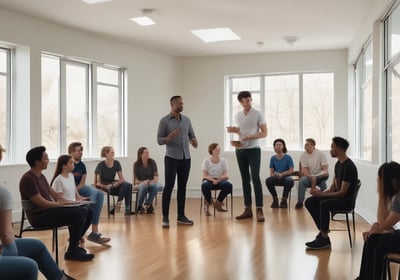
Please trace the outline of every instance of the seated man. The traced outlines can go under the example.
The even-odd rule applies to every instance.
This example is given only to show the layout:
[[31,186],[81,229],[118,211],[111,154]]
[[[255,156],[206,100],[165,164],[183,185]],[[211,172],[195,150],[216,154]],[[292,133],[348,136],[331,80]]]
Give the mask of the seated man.
[[326,181],[329,177],[328,164],[325,154],[321,151],[315,148],[315,140],[311,138],[307,138],[304,148],[305,148],[305,152],[303,152],[300,158],[300,165],[302,176],[299,181],[298,188],[298,201],[294,208],[299,209],[303,207],[303,202],[305,198],[305,193],[307,188],[311,188],[309,193],[313,194],[316,190],[317,184],[322,192],[327,188]]
[[46,169],[49,161],[45,146],[34,147],[27,152],[26,159],[31,168],[22,177],[20,181],[20,191],[22,200],[29,200],[36,208],[26,211],[27,216],[29,221],[33,227],[52,227],[69,226],[69,230],[70,236],[69,241],[69,245],[64,257],[66,260],[89,261],[93,259],[95,255],[87,253],[85,249],[79,247],[80,240],[83,236],[90,225],[93,215],[93,211],[86,206],[62,207],[65,205],[73,204],[73,202],[65,200],[55,201],[57,196],[55,192],[50,186],[42,171]]
[[82,159],[83,147],[80,142],[72,142],[68,147],[68,152],[72,157],[74,161],[74,169],[72,172],[74,176],[76,188],[78,191],[79,195],[86,197],[90,197],[90,200],[95,202],[90,206],[92,209],[94,214],[91,222],[92,224],[92,232],[87,236],[88,240],[101,244],[108,243],[111,239],[102,235],[99,231],[98,226],[101,212],[104,201],[104,192],[98,189],[91,185],[85,185],[87,173],[85,164],[80,160]]
[[319,231],[319,233],[313,241],[305,243],[308,249],[316,249],[331,248],[331,243],[328,234],[329,233],[330,211],[337,210],[346,210],[352,208],[352,199],[358,183],[358,174],[356,166],[351,159],[347,157],[346,152],[349,145],[348,141],[346,139],[339,137],[335,137],[332,139],[331,150],[331,156],[339,159],[335,165],[335,176],[329,189],[325,191],[316,190],[305,202],[305,206],[311,215]]

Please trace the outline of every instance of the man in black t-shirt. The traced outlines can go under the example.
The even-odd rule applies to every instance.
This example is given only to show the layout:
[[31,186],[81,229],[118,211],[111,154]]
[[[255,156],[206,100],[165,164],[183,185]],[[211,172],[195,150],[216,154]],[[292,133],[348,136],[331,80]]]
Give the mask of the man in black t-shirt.
[[329,231],[330,211],[337,210],[344,210],[352,208],[352,198],[358,182],[358,174],[357,169],[353,161],[347,157],[346,152],[349,145],[347,140],[341,137],[335,137],[332,139],[331,150],[331,156],[339,159],[335,165],[335,176],[329,189],[325,191],[317,191],[312,194],[312,196],[305,201],[305,205],[312,217],[319,231],[319,233],[313,241],[305,243],[308,249],[322,249],[331,247],[331,243],[328,235]]

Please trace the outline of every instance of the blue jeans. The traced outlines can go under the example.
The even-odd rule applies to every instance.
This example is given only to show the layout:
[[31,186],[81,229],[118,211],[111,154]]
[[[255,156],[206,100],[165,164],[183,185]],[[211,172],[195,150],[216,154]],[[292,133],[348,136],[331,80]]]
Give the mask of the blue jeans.
[[[138,206],[142,206],[144,202],[145,205],[153,204],[152,203],[158,191],[159,185],[158,183],[146,185],[143,183],[140,184],[135,186],[134,185],[133,190],[138,190]],[[147,198],[147,194],[149,194],[148,196]]]
[[246,207],[252,207],[251,186],[250,181],[254,182],[253,183],[254,191],[256,203],[256,207],[263,207],[263,197],[262,186],[259,173],[260,173],[261,149],[259,148],[255,148],[251,149],[236,149],[235,152],[242,180],[242,186],[244,198],[244,203]]
[[206,201],[211,204],[212,195],[211,197],[211,190],[221,190],[219,193],[217,200],[220,202],[223,202],[228,194],[232,193],[232,185],[229,181],[225,180],[222,181],[215,185],[210,181],[206,179],[203,179],[203,182],[201,186],[202,192],[204,196]]
[[82,196],[86,197],[90,197],[90,201],[94,201],[95,203],[90,205],[90,207],[93,211],[93,217],[91,223],[95,225],[98,225],[101,212],[104,201],[104,192],[100,190],[95,188],[91,185],[85,185],[80,189],[79,190],[79,194]]
[[19,256],[0,256],[0,263],[1,279],[15,279],[34,280],[38,279],[38,268],[47,279],[59,280],[63,276],[63,272],[60,270],[48,251],[43,242],[39,240],[27,238],[22,239],[16,239],[15,242],[17,246]]
[[275,186],[283,186],[284,188],[282,196],[284,198],[288,198],[289,193],[294,184],[294,182],[292,176],[287,176],[283,178],[277,178],[279,177],[268,177],[266,180],[266,184],[268,189],[272,196],[272,197],[276,198],[277,194]]
[[[300,178],[298,186],[298,202],[299,202],[303,203],[305,198],[305,193],[307,188],[311,188],[311,180],[307,177],[305,176]],[[320,188],[322,192],[323,191],[327,188],[326,181],[327,180],[329,176],[323,176],[317,178],[317,184]]]

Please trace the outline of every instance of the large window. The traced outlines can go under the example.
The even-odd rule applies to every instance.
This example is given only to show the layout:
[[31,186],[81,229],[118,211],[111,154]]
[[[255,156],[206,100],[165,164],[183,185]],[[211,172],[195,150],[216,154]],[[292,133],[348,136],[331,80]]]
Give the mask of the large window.
[[[400,104],[400,6],[396,5],[385,20],[385,66],[387,105],[386,109],[387,115],[387,160],[391,160],[400,161],[400,116],[399,112]],[[396,3],[399,4],[400,0]]]
[[[0,48],[0,144],[10,150],[9,148],[10,140],[10,128],[11,114],[10,110],[11,106],[11,50],[4,48]],[[6,160],[8,153],[4,155]]]
[[[268,133],[268,143],[263,139],[262,147],[272,147],[273,139],[282,138],[286,141],[288,147],[294,149],[302,149],[304,138],[315,138],[319,149],[329,149],[333,132],[333,115],[334,77],[333,73],[297,73],[295,74],[273,75],[263,75],[240,77],[229,77],[226,79],[227,101],[227,115],[226,125],[233,124],[234,115],[241,110],[237,97],[238,92],[244,90],[248,90],[252,93],[253,107],[263,112],[267,121]],[[226,139],[225,145],[227,150],[231,149],[229,142],[230,139]]]
[[355,118],[357,130],[356,133],[356,155],[361,159],[372,161],[372,69],[373,65],[372,54],[372,41],[368,39],[355,64],[355,84],[356,102],[355,110],[356,114]]
[[54,56],[42,55],[42,142],[47,148],[50,156],[54,158],[66,150],[67,145],[73,141],[83,142],[87,155],[96,157],[100,156],[100,147],[108,145],[113,146],[117,155],[123,155],[125,151],[123,129],[125,116],[124,107],[123,71],[121,68],[101,66],[95,64],[68,60]]

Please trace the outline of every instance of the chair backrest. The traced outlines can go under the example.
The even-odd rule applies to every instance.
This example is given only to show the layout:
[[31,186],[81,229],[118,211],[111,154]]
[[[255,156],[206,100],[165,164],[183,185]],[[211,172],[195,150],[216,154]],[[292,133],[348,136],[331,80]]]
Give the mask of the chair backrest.
[[21,203],[23,210],[28,211],[33,210],[39,208],[30,200],[21,200]]
[[352,200],[351,199],[352,203],[352,207],[354,210],[356,202],[357,198],[361,185],[361,181],[359,179],[356,185],[355,189],[353,193]]

